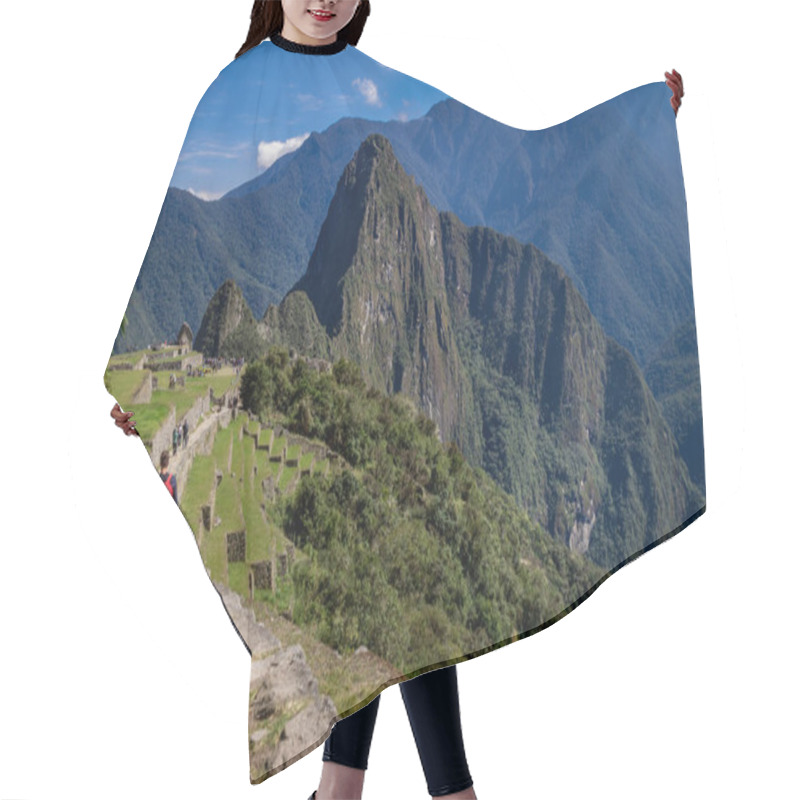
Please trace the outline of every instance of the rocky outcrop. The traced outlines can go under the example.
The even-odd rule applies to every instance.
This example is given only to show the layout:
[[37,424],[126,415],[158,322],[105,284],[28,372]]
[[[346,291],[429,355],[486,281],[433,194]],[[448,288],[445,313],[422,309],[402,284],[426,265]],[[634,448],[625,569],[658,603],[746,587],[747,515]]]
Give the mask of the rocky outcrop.
[[296,644],[284,648],[278,638],[263,624],[256,620],[253,610],[243,605],[240,597],[223,583],[214,583],[234,625],[251,653],[250,701],[249,708],[250,758],[251,780],[257,780],[280,764],[285,768],[319,745],[320,741],[327,737],[337,716],[336,706],[329,696],[320,693],[318,683],[307,662],[302,645]]
[[317,681],[307,663],[302,645],[296,644],[285,649],[281,649],[261,659],[253,659],[251,669],[249,725],[251,748],[251,774],[258,776],[278,765],[288,766],[327,737],[337,714],[336,707],[330,697],[320,694]]

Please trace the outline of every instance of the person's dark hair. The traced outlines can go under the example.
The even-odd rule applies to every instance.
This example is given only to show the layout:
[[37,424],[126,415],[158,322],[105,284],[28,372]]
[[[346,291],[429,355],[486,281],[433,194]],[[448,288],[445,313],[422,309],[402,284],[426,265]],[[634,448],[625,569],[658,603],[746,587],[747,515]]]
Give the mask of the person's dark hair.
[[[236,54],[235,59],[240,56],[274,34],[282,32],[284,20],[283,9],[280,0],[255,0],[251,12],[251,19],[250,28],[245,42]],[[358,42],[370,11],[370,0],[361,0],[352,19],[338,32],[337,40],[345,39],[349,45],[355,46]]]
[[160,456],[160,465],[162,470],[167,468],[169,463],[170,458],[168,450],[163,450]]

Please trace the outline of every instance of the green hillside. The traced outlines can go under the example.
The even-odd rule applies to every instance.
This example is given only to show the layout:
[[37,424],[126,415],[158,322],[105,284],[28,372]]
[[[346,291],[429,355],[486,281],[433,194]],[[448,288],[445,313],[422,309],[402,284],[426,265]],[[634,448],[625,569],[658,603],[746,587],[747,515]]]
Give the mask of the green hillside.
[[[289,582],[280,582],[278,596],[262,598],[276,607],[291,608],[292,621],[324,643],[346,654],[362,644],[406,672],[439,658],[488,649],[530,632],[566,611],[602,578],[603,570],[548,536],[482,470],[470,468],[455,445],[441,445],[431,420],[418,413],[403,395],[387,396],[367,387],[355,365],[340,359],[332,373],[320,373],[276,348],[265,359],[248,366],[241,377],[242,406],[263,420],[280,420],[291,432],[325,444],[339,455],[339,467],[298,476],[296,468],[283,467],[278,482],[282,493],[266,509],[266,533],[252,510],[260,501],[257,484],[263,470],[254,478],[251,459],[263,457],[250,436],[238,439],[235,425],[220,435],[214,452],[218,468],[231,458],[231,480],[224,476],[217,490],[217,513],[224,519],[220,532],[242,526],[238,513],[257,521],[247,526],[248,561],[255,549],[283,548],[282,535],[298,549]],[[203,543],[204,556],[211,559],[212,579],[225,579],[221,537],[212,532]],[[240,576],[228,573],[226,580],[246,597]],[[221,488],[232,487],[220,498]]]

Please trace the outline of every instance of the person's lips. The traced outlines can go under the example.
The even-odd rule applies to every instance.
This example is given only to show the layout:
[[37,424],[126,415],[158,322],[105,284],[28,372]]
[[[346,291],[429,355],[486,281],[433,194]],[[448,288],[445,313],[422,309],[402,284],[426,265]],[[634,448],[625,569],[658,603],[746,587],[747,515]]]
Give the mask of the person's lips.
[[336,15],[332,13],[316,10],[309,10],[309,12],[314,18],[322,21],[326,21],[330,19]]

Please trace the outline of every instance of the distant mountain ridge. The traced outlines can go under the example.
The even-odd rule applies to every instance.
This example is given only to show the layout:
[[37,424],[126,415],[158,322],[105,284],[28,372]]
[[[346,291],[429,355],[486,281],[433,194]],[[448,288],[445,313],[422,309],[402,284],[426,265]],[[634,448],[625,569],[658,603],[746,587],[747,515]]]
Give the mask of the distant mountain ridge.
[[[678,446],[631,355],[605,333],[563,269],[536,248],[482,226],[468,227],[451,212],[439,212],[428,200],[425,190],[404,170],[386,136],[368,135],[341,175],[305,274],[279,304],[269,306],[257,327],[264,352],[270,344],[284,344],[305,355],[332,360],[341,356],[358,363],[367,382],[386,393],[405,393],[435,421],[443,441],[455,440],[469,462],[481,466],[555,537],[604,566],[612,566],[684,522],[704,501],[679,454]],[[237,330],[242,321],[218,315],[221,301],[213,301],[201,327],[204,332],[215,325]],[[210,337],[224,346],[224,338],[210,330]]]
[[[250,307],[258,310],[279,302],[306,267],[340,174],[366,136],[377,131],[389,139],[399,162],[424,187],[432,203],[441,210],[451,210],[468,225],[481,224],[536,245],[565,268],[605,330],[631,351],[643,367],[675,328],[693,317],[689,252],[683,245],[687,225],[677,140],[664,137],[663,115],[673,112],[651,84],[629,92],[558,126],[531,132],[505,126],[451,98],[435,104],[424,117],[406,122],[343,118],[322,133],[313,132],[299,149],[279,159],[266,172],[208,204],[180,190],[170,188],[130,303],[126,338],[117,340],[114,351],[136,348],[174,336],[175,319],[186,320],[195,330],[216,287],[227,277],[238,282]],[[624,136],[635,126],[643,127],[634,137]]]

